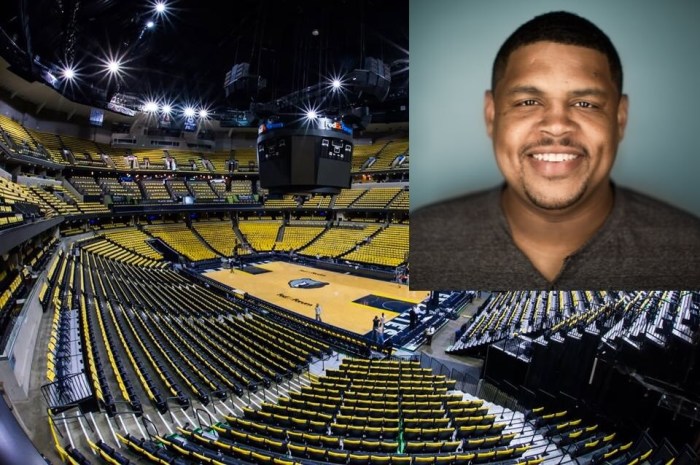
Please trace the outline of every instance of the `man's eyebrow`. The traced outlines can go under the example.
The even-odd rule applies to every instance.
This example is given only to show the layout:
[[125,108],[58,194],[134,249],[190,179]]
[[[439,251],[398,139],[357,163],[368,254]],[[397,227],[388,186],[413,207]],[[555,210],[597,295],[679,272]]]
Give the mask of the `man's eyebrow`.
[[573,97],[598,96],[596,97],[606,97],[610,94],[603,89],[597,88],[584,88],[582,89],[578,89],[570,92],[570,95]]
[[544,91],[534,86],[524,85],[520,85],[522,86],[517,86],[507,90],[507,94],[511,95],[518,94],[529,94],[540,95],[544,94]]
[[[589,96],[604,97],[610,96],[608,92],[600,88],[592,87],[576,89],[569,92],[569,96],[574,97],[585,97]],[[531,95],[544,95],[546,92],[538,87],[529,85],[520,85],[507,90],[508,95],[526,94]]]

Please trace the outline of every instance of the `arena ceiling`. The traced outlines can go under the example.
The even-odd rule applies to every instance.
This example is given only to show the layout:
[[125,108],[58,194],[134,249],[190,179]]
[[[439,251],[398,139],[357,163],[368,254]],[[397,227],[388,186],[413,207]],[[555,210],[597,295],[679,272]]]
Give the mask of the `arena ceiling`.
[[[127,92],[147,98],[200,102],[202,106],[215,107],[249,104],[226,99],[224,89],[225,74],[237,63],[250,62],[250,70],[267,81],[265,88],[250,96],[250,100],[267,101],[344,74],[363,65],[365,57],[379,58],[390,66],[392,77],[390,96],[407,99],[408,73],[408,2],[404,0],[381,0],[227,1],[166,0],[163,13],[156,12],[156,1],[110,0],[13,0],[0,3],[0,26],[2,30],[2,55],[11,65],[11,70],[27,78],[39,68],[49,68],[59,81],[63,79],[62,71],[70,67],[75,71],[75,83],[64,82],[78,97],[104,90],[107,96],[116,92]],[[119,72],[108,72],[109,61],[121,63]]]

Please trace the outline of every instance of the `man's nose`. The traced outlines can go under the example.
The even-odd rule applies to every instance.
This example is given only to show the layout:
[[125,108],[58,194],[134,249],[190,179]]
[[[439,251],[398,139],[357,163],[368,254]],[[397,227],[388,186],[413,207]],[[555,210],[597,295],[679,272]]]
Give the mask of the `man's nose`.
[[561,104],[551,104],[546,106],[545,106],[540,123],[540,131],[552,136],[560,136],[565,135],[573,131],[576,126],[571,113],[573,109],[567,105]]

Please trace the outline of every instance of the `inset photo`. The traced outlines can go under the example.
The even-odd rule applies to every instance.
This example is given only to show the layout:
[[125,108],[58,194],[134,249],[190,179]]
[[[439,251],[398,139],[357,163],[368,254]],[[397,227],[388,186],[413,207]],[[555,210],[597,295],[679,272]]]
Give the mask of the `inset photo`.
[[700,171],[696,135],[698,130],[696,78],[700,70],[700,56],[695,50],[700,34],[692,19],[700,16],[700,5],[681,2],[666,3],[596,2],[577,5],[551,1],[474,3],[454,1],[413,2],[410,9],[411,71],[411,223],[410,246],[411,287],[417,289],[692,289],[700,287],[700,185],[695,178]]

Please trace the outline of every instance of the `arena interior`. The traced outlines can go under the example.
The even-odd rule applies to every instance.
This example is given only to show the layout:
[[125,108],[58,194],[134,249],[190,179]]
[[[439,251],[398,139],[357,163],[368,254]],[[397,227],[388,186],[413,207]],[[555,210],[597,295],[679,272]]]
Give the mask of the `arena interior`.
[[[687,465],[700,463],[700,375],[697,368],[700,293],[688,291],[441,291],[411,289],[409,256],[408,9],[406,1],[352,0],[337,2],[234,1],[223,10],[188,0],[165,2],[47,0],[3,5],[0,68],[0,458],[2,464],[312,464]],[[286,148],[305,162],[282,165],[275,161]],[[291,134],[265,143],[279,129]]]

